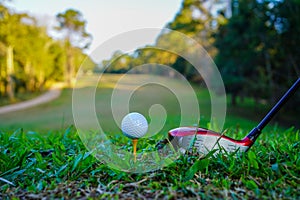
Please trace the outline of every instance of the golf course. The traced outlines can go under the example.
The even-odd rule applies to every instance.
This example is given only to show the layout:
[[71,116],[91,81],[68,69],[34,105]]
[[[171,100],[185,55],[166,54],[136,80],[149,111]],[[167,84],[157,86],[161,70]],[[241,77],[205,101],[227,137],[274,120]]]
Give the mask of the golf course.
[[[194,153],[189,153],[181,156],[173,163],[164,168],[151,172],[139,174],[132,174],[112,169],[89,153],[79,136],[74,125],[72,113],[72,89],[63,89],[61,96],[57,100],[24,110],[9,113],[0,116],[1,138],[1,179],[2,183],[1,190],[5,192],[7,198],[29,198],[46,196],[59,197],[91,197],[96,196],[100,198],[209,198],[228,197],[233,198],[276,197],[283,196],[293,198],[299,197],[299,130],[292,128],[287,129],[273,123],[268,126],[251,150],[247,153],[238,156],[234,154],[202,157]],[[122,75],[104,74],[96,91],[96,109],[99,113],[109,113],[110,100],[112,92],[117,87],[121,90],[127,91],[129,87],[144,79],[146,75],[131,75],[125,79],[125,85],[115,85]],[[167,123],[167,129],[177,128],[179,111],[176,107],[176,99],[164,89],[151,86],[135,93],[132,99],[143,98],[143,105],[149,105],[154,102],[169,106],[166,110],[171,123]],[[230,106],[225,123],[226,134],[235,138],[241,138],[257,124],[256,117],[251,119],[230,113]],[[204,116],[208,116],[210,112],[210,97],[208,91],[204,88],[194,85],[199,103],[199,107]],[[111,129],[115,134],[109,138],[116,144],[127,150],[132,151],[131,141],[122,134],[121,130]],[[167,136],[167,132],[163,132],[154,137],[140,140],[138,147],[138,153],[155,146],[158,141],[154,138],[162,138]],[[82,82],[77,87],[83,95],[96,86],[90,85],[98,80],[98,75],[90,75]],[[180,81],[162,77],[161,79],[180,87]],[[112,118],[107,114],[104,126],[113,127]],[[208,128],[210,118],[203,117],[203,127]],[[260,117],[264,115],[267,110],[262,108]],[[141,110],[137,104],[132,110]],[[245,105],[239,109],[248,109],[249,105]],[[159,101],[156,97],[155,92],[159,92]],[[85,104],[80,108],[84,110]],[[254,111],[252,115],[258,115]]]
[[11,200],[125,199],[160,200],[195,199],[300,199],[300,37],[300,0],[271,0],[180,0],[122,1],[76,0],[70,1],[0,0],[0,200]]
[[[27,131],[37,131],[64,130],[74,124],[72,109],[72,94],[74,90],[80,93],[78,96],[84,96],[96,87],[95,98],[95,107],[97,113],[107,113],[111,112],[111,98],[114,90],[119,90],[126,93],[130,87],[139,85],[140,81],[150,77],[147,75],[127,75],[126,79],[126,83],[116,86],[117,81],[124,75],[104,74],[98,84],[98,79],[100,75],[95,75],[87,76],[84,80],[77,84],[78,88],[73,89],[69,88],[63,89],[60,97],[48,103],[46,103],[22,110],[8,113],[0,115],[0,126],[1,130],[9,130],[21,128]],[[148,86],[136,91],[131,100],[134,102],[143,102],[142,104],[132,103],[129,105],[118,105],[122,107],[129,106],[132,111],[137,110],[143,113],[147,113],[151,105],[158,103],[165,107],[169,112],[167,117],[173,118],[174,124],[170,128],[174,128],[179,120],[176,120],[180,114],[180,108],[175,96],[167,89],[157,86]],[[236,131],[241,128],[249,132],[269,110],[272,106],[258,105],[255,110],[251,109],[256,103],[252,100],[247,100],[238,108],[231,108],[229,104],[224,129],[230,128]],[[193,88],[197,96],[199,107],[201,114],[199,122],[202,127],[207,128],[211,115],[211,98],[207,89],[200,87],[195,84]],[[184,90],[180,90],[181,84],[179,80],[162,77],[160,79],[172,84],[174,88],[178,88],[179,95],[186,95]],[[103,123],[111,127],[113,119],[110,113],[110,117],[105,116]],[[79,100],[82,103],[77,107],[81,109],[82,115],[86,115],[85,110],[86,102]],[[272,125],[268,129],[280,128],[275,120]],[[238,114],[243,112],[243,110],[247,112],[244,117]],[[124,103],[121,99],[120,103]]]

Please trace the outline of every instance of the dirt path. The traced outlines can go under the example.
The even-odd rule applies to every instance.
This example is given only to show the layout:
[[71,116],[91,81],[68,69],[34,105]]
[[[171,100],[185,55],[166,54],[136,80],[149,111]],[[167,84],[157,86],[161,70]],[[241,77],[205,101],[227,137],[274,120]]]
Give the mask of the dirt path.
[[11,112],[25,109],[39,105],[45,103],[49,102],[59,97],[61,93],[62,84],[58,84],[54,86],[50,89],[50,90],[43,94],[33,99],[18,103],[0,107],[0,115],[3,114]]

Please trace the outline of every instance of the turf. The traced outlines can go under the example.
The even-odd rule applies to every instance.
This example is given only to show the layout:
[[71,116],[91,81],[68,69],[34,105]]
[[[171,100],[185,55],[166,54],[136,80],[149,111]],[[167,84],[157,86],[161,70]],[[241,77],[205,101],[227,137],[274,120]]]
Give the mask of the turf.
[[3,106],[8,105],[14,103],[18,103],[24,101],[29,100],[38,96],[42,94],[43,92],[26,93],[22,91],[17,94],[16,94],[15,98],[13,102],[10,101],[8,97],[5,97],[1,96],[0,101],[0,106]]
[[[64,89],[60,98],[52,102],[29,109],[0,116],[0,188],[1,194],[0,199],[40,199],[44,197],[52,199],[86,199],[90,198],[103,199],[199,199],[222,199],[226,198],[235,199],[253,198],[296,199],[300,197],[300,153],[299,130],[295,128],[286,128],[272,124],[266,127],[264,132],[249,152],[241,155],[236,154],[201,157],[194,151],[181,156],[168,166],[155,171],[137,174],[127,173],[109,168],[104,162],[93,157],[81,141],[72,119],[72,89]],[[255,105],[251,100],[247,100],[237,108],[229,106],[225,124],[226,134],[235,138],[242,138],[270,108],[263,105]],[[106,118],[100,120],[103,126],[113,133],[110,137],[112,142],[130,153],[132,149],[131,141],[122,135],[112,122],[109,112],[110,106],[110,99],[114,86],[120,75],[104,75],[104,84],[97,86],[95,98],[97,114],[107,113]],[[169,99],[175,98],[163,88],[143,87],[131,97],[138,102],[142,99],[144,104],[132,104],[130,109],[143,109],[143,105],[147,105],[142,112],[146,112],[152,103],[158,101],[165,106],[168,113],[168,122],[165,129],[177,127],[180,114],[177,109],[178,103]],[[209,128],[214,125],[209,123],[210,110],[209,93],[204,89],[194,85],[195,91],[200,104],[201,113],[200,126]],[[138,141],[138,153],[142,154],[153,149],[157,141],[150,138]],[[134,75],[125,82],[119,89],[124,92],[135,83],[145,78],[141,75]],[[90,83],[98,77],[92,76],[79,85],[83,97],[90,88]],[[86,117],[84,100],[81,106],[82,115]],[[160,96],[151,95],[151,90],[160,91]],[[162,135],[166,137],[166,132],[162,131],[156,139]]]
[[[22,128],[26,131],[34,131],[47,130],[51,131],[56,130],[63,130],[72,124],[74,124],[72,112],[72,89],[64,89],[60,97],[53,101],[48,103],[24,110],[0,115],[0,130],[7,131]],[[170,123],[171,128],[177,127],[180,116],[179,107],[175,97],[168,91],[163,88],[149,88],[141,88],[133,97],[137,103],[142,98],[142,104],[131,104],[131,110],[142,110],[147,116],[149,107],[145,107],[145,105],[153,105],[153,102],[157,101],[168,108],[168,117],[174,122]],[[236,107],[231,106],[228,104],[226,119],[224,129],[229,128],[239,129],[240,126],[245,130],[251,130],[268,110],[270,106],[254,104],[252,100],[248,100]],[[114,86],[118,80],[123,75],[114,75],[106,74],[103,79],[102,84],[97,86],[97,92],[95,93],[96,105],[98,116],[102,113],[109,113],[111,109],[110,100],[110,96],[114,90]],[[198,86],[194,85],[195,92],[199,101],[199,107],[201,114],[200,123],[201,127],[208,128],[207,126],[210,119],[210,97],[208,91]],[[91,89],[90,84],[97,80],[98,76],[90,76],[79,85],[82,96],[85,96],[87,91]],[[134,84],[145,77],[142,75],[133,75],[128,77],[126,84],[123,84],[120,90],[126,92],[127,87]],[[108,127],[114,126],[112,116],[106,115],[103,122]],[[78,106],[82,109],[82,116],[86,115],[85,110],[85,102],[82,100],[82,104]],[[159,99],[152,95],[151,90],[155,92],[160,92]],[[278,116],[282,118],[286,115],[281,111]],[[171,85],[176,86],[175,80]],[[177,90],[183,95],[184,91]],[[287,125],[288,128],[295,122]],[[294,120],[298,118],[298,116],[294,116]]]
[[[126,173],[108,168],[105,164],[92,156],[85,148],[81,142],[74,128],[70,127],[63,132],[25,132],[20,129],[12,133],[0,132],[0,187],[2,199],[38,199],[43,197],[69,199],[74,198],[141,199],[181,199],[190,198],[221,199],[228,198],[232,199],[253,198],[297,199],[300,195],[300,151],[299,132],[292,129],[282,132],[274,130],[262,136],[248,153],[240,155],[233,154],[214,157],[210,156],[200,159],[196,152],[190,152],[180,157],[172,164],[162,169],[152,172],[137,174]],[[124,138],[117,141],[130,150],[131,144],[128,139]],[[240,135],[245,134],[240,131]]]

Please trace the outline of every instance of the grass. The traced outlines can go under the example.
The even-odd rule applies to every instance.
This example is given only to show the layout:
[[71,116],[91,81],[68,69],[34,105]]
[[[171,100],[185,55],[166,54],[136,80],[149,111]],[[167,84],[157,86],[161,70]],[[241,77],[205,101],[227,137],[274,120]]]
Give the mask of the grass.
[[[0,132],[0,190],[2,199],[13,199],[41,198],[46,196],[50,198],[93,198],[124,199],[122,198],[139,199],[147,198],[152,199],[171,199],[192,198],[219,199],[228,198],[232,199],[253,198],[297,199],[300,195],[300,151],[299,132],[292,129],[282,132],[273,131],[262,136],[248,153],[240,155],[231,154],[226,156],[222,155],[200,159],[195,153],[191,152],[178,158],[174,163],[162,169],[152,172],[137,174],[126,173],[109,168],[102,162],[93,157],[86,149],[79,138],[74,128],[70,127],[64,131],[43,133],[25,132],[21,129],[11,133]],[[125,138],[114,142],[120,143],[130,150],[131,143]],[[240,135],[245,134],[240,131]]]
[[[21,92],[17,94],[16,93],[15,99],[13,103],[18,103],[24,101],[29,100],[38,96],[42,94],[44,92],[40,92],[28,93],[21,91],[23,92]],[[3,106],[8,105],[12,103],[9,99],[8,97],[3,97],[3,95],[0,99],[0,106]]]
[[[0,130],[7,131],[17,129],[21,127],[26,131],[55,130],[62,130],[66,128],[71,124],[74,124],[72,112],[72,89],[64,89],[61,94],[60,98],[48,103],[24,110],[0,115]],[[143,104],[137,103],[130,103],[130,110],[137,110],[148,115],[148,111],[153,103],[160,103],[167,109],[170,125],[175,127],[166,127],[166,129],[177,127],[180,119],[180,112],[178,103],[173,95],[168,91],[161,87],[150,87],[140,88],[133,96],[133,102],[138,102],[142,99]],[[259,111],[257,111],[257,105],[247,102],[238,107],[232,107],[228,105],[225,128],[233,128],[237,129],[241,127],[245,130],[249,130],[256,125],[263,115],[267,112],[269,108],[265,106],[259,106]],[[108,127],[115,127],[110,131],[116,131],[117,127],[112,123],[113,121],[110,109],[110,95],[112,94],[113,88],[120,75],[105,75],[102,85],[98,86],[95,96],[96,102],[96,106],[98,117],[103,113],[105,114],[105,118],[100,120]],[[198,99],[201,112],[200,126],[207,127],[207,125],[210,120],[210,99],[209,92],[196,86],[194,88]],[[126,93],[128,88],[125,88],[136,84],[143,79],[143,75],[131,75],[133,76],[120,86],[119,90]],[[89,85],[98,78],[96,76],[92,76],[79,85],[82,87],[78,90],[82,93],[83,98],[90,89]],[[88,115],[85,111],[86,106],[83,100],[80,106],[83,118]],[[155,96],[151,94],[159,91],[160,95]],[[172,86],[178,85],[175,81]],[[86,118],[87,122],[89,120],[87,116]],[[298,119],[296,115],[294,119]],[[124,105],[120,104],[121,108]],[[280,116],[284,116],[282,113]]]
[[[39,199],[45,197],[52,199],[96,198],[101,199],[182,199],[187,198],[222,199],[226,198],[235,199],[253,198],[296,199],[300,197],[300,153],[299,130],[269,125],[249,152],[241,155],[232,154],[228,155],[209,156],[200,159],[198,154],[193,151],[181,156],[168,166],[155,171],[135,174],[119,171],[109,167],[102,161],[96,159],[87,149],[82,142],[76,129],[72,125],[72,90],[64,89],[60,98],[52,102],[22,111],[14,112],[0,116],[0,199]],[[123,136],[112,121],[112,116],[109,111],[110,107],[110,97],[116,82],[121,77],[118,75],[105,75],[104,84],[98,85],[95,97],[97,114],[106,130],[114,133],[109,136],[111,142],[131,154],[132,148],[131,141]],[[133,102],[144,100],[143,104],[136,103],[130,104],[130,109],[146,112],[154,102],[164,105],[168,114],[168,122],[165,128],[167,130],[178,126],[179,116],[178,105],[171,93],[160,87],[142,87],[132,97]],[[259,106],[260,117],[258,116],[255,103],[247,100],[239,109],[229,106],[225,126],[227,130],[226,134],[235,138],[242,138],[270,108]],[[195,86],[196,95],[199,100],[202,117],[199,124],[203,127],[209,127],[210,105],[208,92]],[[166,132],[162,131],[158,135],[152,138],[140,140],[138,144],[138,153],[142,155],[153,149],[157,139],[166,136]],[[84,98],[87,92],[91,89],[89,81],[93,81],[96,77],[91,77],[79,85],[83,103],[79,106],[82,116],[89,122],[85,109]],[[120,93],[125,92],[136,83],[143,80],[143,76],[136,76],[126,80],[119,86]],[[160,96],[152,95],[159,90]],[[106,118],[101,118],[101,113],[105,113]],[[121,103],[117,109],[123,108]],[[174,81],[173,85],[179,84]]]

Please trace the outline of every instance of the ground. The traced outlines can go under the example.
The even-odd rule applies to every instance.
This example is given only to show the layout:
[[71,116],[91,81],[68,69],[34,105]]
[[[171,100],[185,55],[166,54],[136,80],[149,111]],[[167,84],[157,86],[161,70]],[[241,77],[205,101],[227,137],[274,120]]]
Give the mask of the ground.
[[[72,124],[71,90],[66,89],[62,93],[61,97],[55,101],[22,111],[15,112],[0,117],[0,199],[41,199],[42,197],[72,199],[86,199],[90,198],[105,199],[182,199],[186,198],[201,199],[237,199],[254,198],[297,199],[300,195],[300,153],[299,130],[295,128],[289,128],[273,125],[269,125],[251,149],[246,154],[221,154],[214,156],[201,157],[193,150],[177,158],[174,163],[157,170],[145,173],[127,173],[110,168],[101,160],[96,159],[86,148],[82,142],[76,129]],[[257,123],[254,118],[243,118],[233,113],[228,113],[225,126],[227,135],[237,138],[242,138]],[[98,108],[107,108],[106,102],[113,87],[113,82],[119,77],[107,75],[105,84],[98,88],[96,96]],[[131,141],[115,129],[111,130],[116,133],[109,138],[114,143],[131,153],[132,147]],[[155,148],[156,140],[151,138],[138,141],[138,153],[142,154]],[[206,99],[208,94],[204,89],[196,88],[197,96],[200,100],[200,107],[209,108]],[[176,126],[177,110],[168,110],[174,124],[170,123],[168,128]],[[208,119],[203,119],[203,125],[208,126]],[[136,94],[135,98],[139,98],[145,94]],[[204,109],[204,113],[210,114],[209,109]],[[86,86],[82,84],[82,93]],[[260,111],[265,112],[263,105]]]

